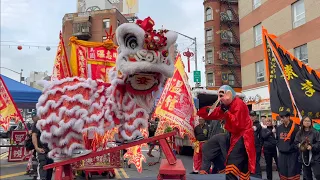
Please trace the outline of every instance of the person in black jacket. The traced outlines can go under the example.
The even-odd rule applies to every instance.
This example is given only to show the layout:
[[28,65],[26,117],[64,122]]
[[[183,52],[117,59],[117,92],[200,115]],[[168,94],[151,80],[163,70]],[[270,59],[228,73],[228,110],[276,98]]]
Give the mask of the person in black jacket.
[[300,150],[300,154],[299,161],[302,162],[303,168],[303,179],[306,180],[313,180],[313,177],[312,172],[317,180],[320,180],[320,137],[319,132],[316,131],[313,127],[311,118],[306,116],[302,118],[301,125],[301,129],[297,134],[295,138],[295,143],[299,149]]
[[277,166],[278,164],[277,152],[276,145],[277,144],[276,137],[276,130],[275,126],[273,126],[271,118],[267,118],[265,122],[266,123],[266,127],[261,129],[261,137],[263,142],[264,154],[266,165],[267,180],[272,180],[272,170],[273,158],[275,161]]
[[[277,145],[279,153],[278,162],[278,170],[280,178],[281,179],[299,179],[300,177],[301,169],[301,165],[298,161],[299,152],[297,147],[294,143],[295,137],[299,129],[298,125],[294,124],[290,119],[290,115],[292,115],[288,112],[280,112],[279,114],[281,119],[283,123],[277,128],[276,133]],[[289,133],[292,127],[294,129],[291,135]]]
[[193,172],[189,173],[192,174],[198,174],[201,168],[202,160],[202,147],[203,145],[208,139],[209,128],[204,119],[200,118],[199,121],[199,125],[197,125],[194,129],[194,133],[196,140],[195,144],[194,142],[194,146],[193,165]]
[[253,126],[255,142],[256,154],[256,172],[251,176],[258,178],[262,178],[260,163],[261,153],[262,145],[262,141],[260,135],[261,130],[262,128],[260,123],[257,117],[257,115],[255,111],[250,111],[250,117],[253,122]]

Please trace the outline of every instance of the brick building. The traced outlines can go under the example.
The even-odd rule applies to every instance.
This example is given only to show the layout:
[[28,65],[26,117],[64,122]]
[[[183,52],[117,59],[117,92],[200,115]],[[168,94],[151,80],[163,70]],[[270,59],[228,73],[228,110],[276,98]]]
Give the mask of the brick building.
[[316,70],[320,70],[320,65],[319,61],[320,53],[320,35],[319,31],[320,27],[320,13],[319,9],[320,5],[320,0],[240,0],[239,5],[240,33],[241,47],[241,52],[242,84],[243,92],[246,96],[248,104],[252,104],[252,109],[259,111],[267,111],[263,113],[270,113],[270,105],[267,79],[266,74],[264,58],[264,53],[262,43],[262,34],[261,29],[263,25],[267,29],[269,33],[274,34],[278,37],[277,40],[281,45],[287,49],[299,59],[306,63]]
[[204,7],[204,11],[205,43],[205,70],[207,82],[206,83],[207,88],[215,90],[222,85],[227,84],[235,88],[236,91],[241,91],[242,84],[241,79],[241,73],[240,46],[239,29],[238,6],[238,0],[205,0],[203,3]]
[[[72,13],[66,14],[63,19],[62,32],[64,41],[66,45],[68,44],[70,36],[75,36],[79,39],[88,41],[101,42],[106,39],[106,35],[105,31],[106,29],[108,33],[111,25],[114,33],[118,26],[124,23],[128,22],[127,18],[120,13],[115,7],[111,9],[102,10],[86,12]],[[67,45],[66,50],[69,56],[70,51]],[[116,39],[113,40],[116,42]]]

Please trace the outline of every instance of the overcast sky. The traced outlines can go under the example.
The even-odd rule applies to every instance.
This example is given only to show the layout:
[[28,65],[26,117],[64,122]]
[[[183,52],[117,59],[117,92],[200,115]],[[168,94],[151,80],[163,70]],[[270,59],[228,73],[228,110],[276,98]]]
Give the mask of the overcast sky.
[[[77,0],[1,0],[1,59],[0,66],[12,69],[19,72],[23,68],[23,76],[28,77],[31,71],[39,71],[43,72],[48,71],[48,74],[51,75],[54,60],[57,48],[59,33],[62,27],[62,19],[65,13],[69,13],[76,12]],[[202,72],[202,85],[205,85],[204,66],[202,59],[204,55],[204,35],[203,12],[203,0],[139,0],[139,9],[138,18],[143,19],[149,15],[155,21],[157,30],[163,25],[165,29],[171,29],[187,35],[191,37],[197,37],[198,43],[198,67]],[[178,50],[184,52],[193,42],[186,38],[179,36],[178,41]],[[13,79],[19,81],[19,75],[4,69],[0,69],[1,74],[8,76]],[[23,45],[22,51],[17,50],[17,45]],[[193,75],[191,72],[189,75],[190,82],[193,82]],[[194,71],[194,60],[191,63],[191,70]],[[47,51],[45,46],[50,46],[51,50]],[[29,47],[30,46],[44,46],[42,47]],[[186,57],[183,58],[186,66]]]

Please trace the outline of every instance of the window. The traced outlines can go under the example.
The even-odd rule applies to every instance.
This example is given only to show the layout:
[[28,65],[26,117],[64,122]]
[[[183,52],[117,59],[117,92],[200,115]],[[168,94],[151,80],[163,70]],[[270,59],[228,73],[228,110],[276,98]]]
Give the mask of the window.
[[304,0],[300,0],[298,1],[292,5],[293,19],[293,28],[296,28],[304,24],[305,24],[305,11]]
[[261,7],[261,0],[253,0],[253,9],[255,9],[259,7],[260,5]]
[[213,34],[212,33],[212,29],[208,29],[210,30],[206,30],[206,40],[207,42],[211,42],[213,38],[212,36]]
[[206,59],[207,61],[206,60],[207,64],[212,64],[213,62],[213,53],[210,49],[210,51],[207,51],[206,54]]
[[207,73],[207,86],[212,87],[214,86],[214,82],[213,73]]
[[103,28],[105,29],[110,28],[110,19],[103,19]]
[[106,36],[103,36],[102,38],[102,42],[106,40],[107,39]]
[[255,26],[254,25],[255,40],[255,46],[261,45],[262,43],[262,30],[261,23],[259,24]]
[[206,19],[204,20],[208,21],[213,19],[212,16],[212,9],[211,8],[207,8],[205,13],[206,15]]
[[264,82],[265,80],[265,70],[264,61],[262,60],[258,62],[256,62],[256,75],[257,83]]
[[233,74],[228,74],[228,81],[229,85],[234,86],[235,84],[235,78]]
[[294,51],[295,57],[302,61],[302,62],[307,64],[308,62],[308,53],[307,44],[304,44],[304,45],[294,48]]
[[233,20],[233,15],[231,10],[227,10],[226,12],[229,19],[229,20]]
[[233,64],[234,62],[234,56],[232,52],[228,52],[228,64]]

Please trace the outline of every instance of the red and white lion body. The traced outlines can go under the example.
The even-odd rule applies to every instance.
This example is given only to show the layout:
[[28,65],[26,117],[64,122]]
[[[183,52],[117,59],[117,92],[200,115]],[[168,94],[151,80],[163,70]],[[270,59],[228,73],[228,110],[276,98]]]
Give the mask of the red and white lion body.
[[120,141],[130,141],[142,136],[140,128],[147,128],[149,116],[150,115],[158,88],[166,77],[171,77],[173,73],[174,67],[173,62],[168,54],[169,47],[174,44],[177,38],[177,34],[170,31],[163,31],[157,34],[153,30],[153,22],[149,17],[143,21],[138,21],[137,24],[133,23],[122,24],[116,31],[117,40],[119,45],[118,56],[116,63],[116,68],[109,73],[110,84],[95,80],[76,77],[67,78],[50,82],[47,83],[37,105],[37,112],[40,119],[37,124],[37,128],[41,130],[41,136],[40,140],[48,144],[50,150],[49,157],[72,156],[73,152],[78,149],[85,149],[83,142],[83,133],[89,130],[102,134],[111,129],[117,126],[119,131],[115,138]]

